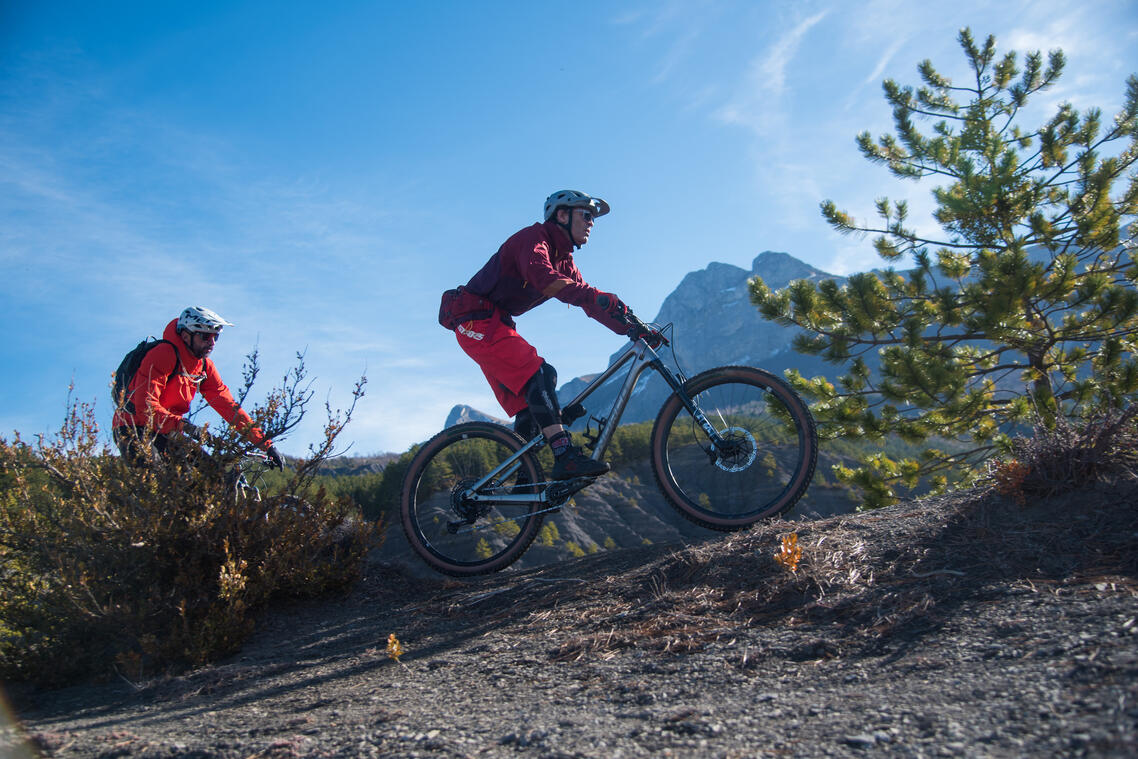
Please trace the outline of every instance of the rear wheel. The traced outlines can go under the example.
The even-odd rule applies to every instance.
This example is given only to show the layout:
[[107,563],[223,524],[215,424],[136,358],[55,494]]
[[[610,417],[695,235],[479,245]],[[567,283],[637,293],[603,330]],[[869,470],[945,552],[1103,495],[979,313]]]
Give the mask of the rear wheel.
[[495,496],[533,495],[543,477],[537,458],[527,451],[503,472],[485,483],[477,492],[479,500],[470,499],[468,490],[496,469],[523,447],[524,443],[514,432],[496,424],[473,422],[448,428],[427,442],[413,458],[404,479],[401,498],[401,521],[410,545],[427,563],[440,572],[455,576],[469,576],[501,570],[517,560],[534,540],[542,524],[541,504],[535,502],[495,500]]
[[786,383],[768,372],[748,367],[722,367],[699,374],[684,384],[684,389],[718,435],[720,442],[716,446],[676,393],[668,397],[653,426],[651,441],[652,467],[659,486],[672,505],[688,519],[704,527],[726,531],[742,529],[758,521],[782,515],[794,505],[809,487],[817,458],[817,434],[812,416],[804,403]]

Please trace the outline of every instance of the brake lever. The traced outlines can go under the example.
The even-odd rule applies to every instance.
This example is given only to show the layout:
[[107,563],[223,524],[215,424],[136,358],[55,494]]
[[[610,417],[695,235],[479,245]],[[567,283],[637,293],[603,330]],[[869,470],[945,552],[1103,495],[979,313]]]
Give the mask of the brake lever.
[[[638,328],[642,332],[652,333],[661,341],[657,347],[661,347],[670,345],[670,340],[664,335],[662,330],[657,329],[641,320],[632,312],[628,311],[626,315],[627,319],[632,327]],[[637,338],[643,340],[644,338],[643,334]]]

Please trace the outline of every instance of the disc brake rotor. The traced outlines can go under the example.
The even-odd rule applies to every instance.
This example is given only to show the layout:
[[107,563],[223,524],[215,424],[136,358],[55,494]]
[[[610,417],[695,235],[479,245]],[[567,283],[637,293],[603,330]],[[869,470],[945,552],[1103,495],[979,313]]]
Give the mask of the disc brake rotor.
[[757,443],[750,431],[736,426],[725,430],[720,433],[722,444],[718,447],[714,465],[721,470],[728,472],[739,472],[745,470],[755,461],[757,454]]

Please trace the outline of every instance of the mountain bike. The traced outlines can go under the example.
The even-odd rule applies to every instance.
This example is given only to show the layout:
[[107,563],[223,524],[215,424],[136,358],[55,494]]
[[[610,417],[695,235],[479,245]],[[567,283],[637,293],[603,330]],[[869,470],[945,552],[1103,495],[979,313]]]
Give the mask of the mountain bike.
[[[226,478],[236,502],[245,501],[258,504],[262,503],[261,487],[265,484],[265,474],[275,468],[265,453],[255,449],[243,450],[240,456],[230,466]],[[270,496],[264,507],[257,512],[260,518],[268,520],[272,511],[291,511],[302,517],[306,517],[314,511],[312,505],[302,498],[296,495],[285,493],[275,497]]]
[[[595,437],[589,437],[592,458],[601,460],[644,371],[652,368],[672,390],[657,414],[649,439],[651,468],[664,498],[685,518],[707,529],[737,531],[787,512],[808,489],[816,465],[818,442],[814,420],[805,404],[786,382],[764,370],[743,366],[718,367],[686,379],[675,356],[672,325],[646,325],[630,314],[631,322],[656,331],[659,350],[670,345],[674,370],[643,337],[633,342],[561,411],[566,425],[587,414],[583,402],[599,388],[625,369],[622,385],[606,417],[593,417],[599,426]],[[454,425],[427,441],[412,459],[401,486],[401,523],[413,550],[432,567],[443,574],[462,577],[500,571],[519,559],[537,536],[545,515],[558,511],[575,494],[598,479],[586,477],[560,481],[546,481],[538,453],[546,443],[540,432],[528,441],[500,423],[473,422]]]
[[[274,468],[266,454],[259,450],[244,450],[228,471],[227,480],[236,504],[245,510],[234,512],[247,514],[246,519],[252,521],[263,521],[276,529],[269,529],[266,535],[269,539],[276,539],[282,530],[288,530],[290,521],[304,521],[320,517],[310,502],[297,495],[286,493],[262,497],[261,488],[265,483],[265,474]],[[337,550],[344,551],[350,549],[357,538],[357,518],[349,514],[345,514],[322,530],[320,535],[330,534],[331,539],[321,553],[325,557],[334,557]]]
[[242,499],[260,503],[262,499],[260,488],[266,472],[272,468],[267,455],[259,451],[250,450],[243,453],[241,457],[234,462],[226,477],[227,482],[231,485],[235,499]]

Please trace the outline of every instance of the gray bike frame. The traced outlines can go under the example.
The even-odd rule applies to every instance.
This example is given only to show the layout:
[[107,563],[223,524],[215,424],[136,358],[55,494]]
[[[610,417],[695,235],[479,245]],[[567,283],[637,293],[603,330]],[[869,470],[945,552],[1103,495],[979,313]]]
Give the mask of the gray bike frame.
[[[683,389],[682,384],[663,362],[655,350],[642,340],[637,340],[628,347],[610,366],[583,389],[567,406],[581,403],[627,364],[632,362],[623,384],[597,439],[591,458],[599,461],[603,456],[635,387],[644,371],[649,368],[655,369],[680,398],[698,424],[707,432],[713,451],[719,447],[721,437]],[[539,434],[465,491],[462,498],[476,502],[513,503],[550,503],[546,488],[540,494],[482,494],[477,492],[491,480],[505,481],[519,469],[521,457],[531,450],[544,445],[544,437]],[[534,487],[553,483],[533,483]]]

